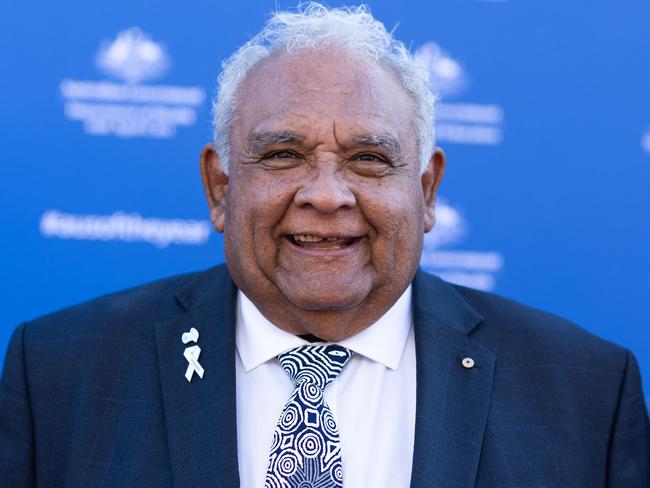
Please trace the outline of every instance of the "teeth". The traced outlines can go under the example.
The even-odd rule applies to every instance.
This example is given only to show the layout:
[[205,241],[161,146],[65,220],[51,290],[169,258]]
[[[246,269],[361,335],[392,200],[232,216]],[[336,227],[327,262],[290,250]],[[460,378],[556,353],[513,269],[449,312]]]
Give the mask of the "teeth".
[[324,241],[331,242],[338,242],[346,240],[341,237],[322,237],[311,235],[304,235],[294,234],[293,237],[294,240],[300,242],[320,242]]
[[344,237],[321,237],[313,235],[305,234],[295,234],[291,235],[294,242],[305,243],[319,243],[324,241],[332,244],[337,243],[344,245],[349,244],[350,240]]
[[320,242],[324,239],[322,238],[317,236],[309,235],[295,235],[293,236],[296,241],[303,242]]

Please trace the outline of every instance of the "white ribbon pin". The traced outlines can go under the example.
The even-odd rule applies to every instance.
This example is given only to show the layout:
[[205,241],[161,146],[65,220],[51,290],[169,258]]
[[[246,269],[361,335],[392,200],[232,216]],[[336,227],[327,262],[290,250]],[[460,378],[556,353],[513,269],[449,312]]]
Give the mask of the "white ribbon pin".
[[[189,363],[185,375],[186,379],[190,382],[195,371],[200,378],[203,378],[204,371],[203,367],[199,364],[198,359],[202,349],[197,345],[186,347],[183,355]],[[186,344],[190,342],[198,342],[199,334],[197,330],[193,326],[189,332],[182,333],[182,343]]]

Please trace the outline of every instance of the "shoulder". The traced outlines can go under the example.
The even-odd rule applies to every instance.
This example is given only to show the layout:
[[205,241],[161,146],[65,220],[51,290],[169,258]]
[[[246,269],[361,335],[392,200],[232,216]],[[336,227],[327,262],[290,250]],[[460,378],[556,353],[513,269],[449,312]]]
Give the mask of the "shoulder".
[[[550,368],[552,364],[621,373],[630,358],[630,353],[625,348],[598,337],[572,322],[558,316],[498,295],[444,282],[439,278],[420,271],[416,277],[417,292],[415,300],[431,302],[425,307],[432,315],[443,309],[447,325],[454,327],[452,320],[470,314],[476,325],[466,332],[469,338],[482,344],[497,355],[499,364],[506,367],[533,366],[543,365]],[[450,309],[463,310],[462,314],[450,313]]]
[[173,276],[99,297],[46,315],[23,324],[23,333],[26,348],[33,341],[45,343],[73,342],[84,338],[99,337],[103,339],[149,337],[152,329],[146,325],[173,318],[184,312],[187,305],[182,298],[196,288],[201,288],[201,282],[219,282],[228,276],[224,265],[202,271]]
[[223,289],[230,279],[223,265],[205,271],[174,276],[100,297],[44,316],[23,324],[16,329],[8,348],[4,374],[8,379],[25,374],[29,381],[31,398],[34,404],[47,404],[53,399],[65,401],[95,392],[100,396],[106,391],[120,391],[125,398],[142,396],[147,388],[154,388],[157,380],[158,351],[156,332],[158,324],[182,318],[191,309],[210,299],[217,300],[224,298]]
[[517,358],[521,364],[571,365],[586,369],[592,368],[619,374],[629,360],[630,353],[625,348],[592,334],[584,328],[568,320],[551,313],[537,309],[495,294],[452,285],[458,294],[475,310],[483,317],[483,321],[473,333],[473,337],[485,343],[492,349],[500,352],[502,357],[510,357]]

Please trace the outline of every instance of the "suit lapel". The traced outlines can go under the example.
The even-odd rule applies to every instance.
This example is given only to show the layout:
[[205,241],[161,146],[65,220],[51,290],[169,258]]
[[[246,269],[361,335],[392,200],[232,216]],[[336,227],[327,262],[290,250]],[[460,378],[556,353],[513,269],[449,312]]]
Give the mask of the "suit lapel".
[[[414,282],[414,326],[416,346],[417,374],[417,395],[414,454],[411,487],[418,488],[443,486],[447,488],[467,488],[474,485],[491,397],[495,357],[493,353],[467,336],[482,321],[482,317],[468,305],[453,287],[432,276],[419,272]],[[461,362],[463,358],[472,358],[476,365],[471,368],[464,367]]]
[[[160,376],[173,478],[175,487],[239,487],[237,454],[235,370],[235,315],[236,289],[223,266],[204,273],[176,296],[185,311],[181,316],[156,324],[156,336]],[[186,345],[181,342],[181,335],[193,327],[199,331],[198,344],[201,348],[199,362],[204,369],[204,375],[201,380],[195,372],[190,383],[184,376],[188,363],[183,354]]]

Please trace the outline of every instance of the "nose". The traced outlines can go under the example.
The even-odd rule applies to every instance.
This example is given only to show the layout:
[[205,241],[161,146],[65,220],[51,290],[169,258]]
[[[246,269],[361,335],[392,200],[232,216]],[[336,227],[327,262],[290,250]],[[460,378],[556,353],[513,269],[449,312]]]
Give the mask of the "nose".
[[314,169],[310,179],[304,182],[294,196],[294,203],[300,208],[311,207],[319,212],[326,214],[330,214],[342,208],[353,208],[356,204],[356,198],[345,180],[337,171],[335,167],[329,167],[325,163]]

